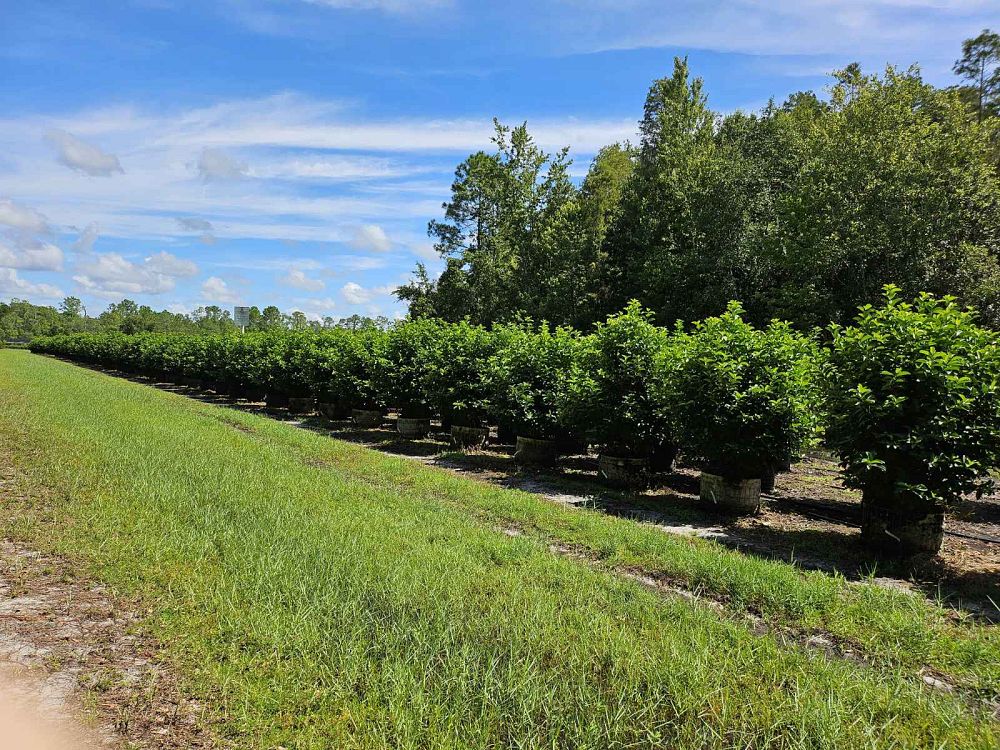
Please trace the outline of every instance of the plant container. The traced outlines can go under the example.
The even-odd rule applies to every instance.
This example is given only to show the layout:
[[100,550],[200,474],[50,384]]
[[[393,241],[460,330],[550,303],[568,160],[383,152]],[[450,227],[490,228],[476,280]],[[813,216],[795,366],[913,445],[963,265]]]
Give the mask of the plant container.
[[426,437],[430,430],[430,418],[420,418],[398,417],[396,423],[396,427],[399,434],[404,438],[410,440],[418,440]]
[[355,425],[362,428],[370,429],[380,427],[383,421],[383,415],[381,410],[357,409],[352,409],[351,414],[351,418]]
[[517,436],[514,457],[516,463],[528,466],[550,467],[555,465],[560,454],[558,441],[551,439],[540,439],[521,436]]
[[317,405],[317,409],[322,416],[331,420],[341,420],[349,418],[351,414],[350,410],[341,404],[333,402],[328,402],[320,401]]
[[489,429],[486,427],[455,425],[453,424],[450,429],[451,442],[457,447],[462,448],[480,448],[486,445],[489,435]]
[[265,390],[259,386],[251,385],[245,385],[238,388],[238,397],[251,402],[260,402],[264,400],[265,394]]
[[733,479],[703,471],[701,475],[700,490],[700,496],[703,501],[711,503],[721,510],[739,514],[752,514],[758,512],[760,506],[761,480],[756,478],[746,479]]
[[315,400],[311,397],[289,397],[288,402],[288,406],[289,412],[293,414],[304,415],[314,413]]
[[890,490],[879,488],[878,490],[865,489],[862,494],[862,520],[861,537],[865,545],[880,553],[897,557],[907,557],[920,554],[937,554],[942,546],[944,513],[943,508],[900,493],[894,493]]
[[286,408],[289,404],[289,397],[287,393],[280,392],[268,391],[265,396],[265,403],[268,408]]
[[644,489],[650,485],[650,464],[649,459],[642,457],[616,456],[601,453],[598,458],[598,472],[600,477],[611,486],[626,489]]
[[665,443],[655,448],[650,457],[650,469],[655,473],[667,474],[673,471],[676,458],[678,454],[679,450],[677,445],[672,443]]

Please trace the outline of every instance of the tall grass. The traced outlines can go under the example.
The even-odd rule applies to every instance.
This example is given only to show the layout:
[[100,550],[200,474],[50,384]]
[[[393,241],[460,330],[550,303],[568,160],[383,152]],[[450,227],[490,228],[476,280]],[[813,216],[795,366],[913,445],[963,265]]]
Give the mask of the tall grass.
[[[788,591],[771,599],[808,602],[841,595],[842,581],[826,586],[781,564],[753,562],[710,545],[648,536],[639,525],[557,509],[530,495],[493,488],[249,415],[235,413],[21,352],[0,352],[0,447],[20,469],[24,487],[49,501],[12,506],[7,530],[79,559],[91,574],[150,604],[150,626],[195,691],[224,718],[223,731],[241,747],[586,748],[731,747],[735,748],[996,747],[997,725],[972,713],[961,697],[929,691],[891,660],[871,669],[780,644],[697,603],[660,597],[637,584],[551,553],[542,539],[508,537],[493,528],[504,517],[591,545],[609,559],[687,560],[722,579],[730,569],[732,591]],[[931,633],[922,611],[909,624]],[[808,606],[777,607],[789,618]]]

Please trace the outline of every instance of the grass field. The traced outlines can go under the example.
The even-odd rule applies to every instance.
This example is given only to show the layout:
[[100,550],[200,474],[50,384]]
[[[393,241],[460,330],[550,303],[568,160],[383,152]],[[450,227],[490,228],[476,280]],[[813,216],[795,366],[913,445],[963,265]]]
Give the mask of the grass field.
[[[75,558],[90,575],[149,605],[148,629],[163,643],[189,689],[220,716],[219,733],[241,747],[616,748],[703,747],[755,748],[998,747],[1000,726],[987,707],[1000,690],[1000,639],[995,628],[959,621],[917,597],[740,555],[705,540],[674,538],[637,523],[559,506],[527,493],[505,490],[259,417],[202,403],[21,351],[0,351],[0,452],[18,470],[18,500],[5,503],[6,534]],[[702,595],[697,599],[664,595],[620,573],[639,569]],[[800,645],[809,633],[820,633],[862,656],[864,663]],[[920,677],[928,670],[955,687],[949,692],[929,688]]]

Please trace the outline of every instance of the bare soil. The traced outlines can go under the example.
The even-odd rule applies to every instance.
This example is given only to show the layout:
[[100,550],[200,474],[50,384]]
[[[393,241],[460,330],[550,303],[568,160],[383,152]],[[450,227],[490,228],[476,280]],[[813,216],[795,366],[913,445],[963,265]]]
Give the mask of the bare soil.
[[[138,603],[116,595],[79,574],[79,568],[62,557],[42,554],[10,539],[0,539],[0,736],[17,737],[20,748],[136,748],[163,750],[218,747],[211,734],[211,724],[203,706],[183,695],[173,672],[161,657],[161,647],[138,627],[143,613]],[[0,466],[0,493],[8,507],[41,497],[26,498],[7,459]]]

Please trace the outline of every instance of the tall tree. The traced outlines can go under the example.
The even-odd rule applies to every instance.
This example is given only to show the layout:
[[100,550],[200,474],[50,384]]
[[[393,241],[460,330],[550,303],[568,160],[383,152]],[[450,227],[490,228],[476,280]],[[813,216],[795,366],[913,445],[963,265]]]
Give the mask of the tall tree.
[[746,180],[732,170],[742,168],[741,160],[729,158],[736,150],[726,148],[717,138],[717,116],[709,109],[700,78],[690,78],[687,59],[676,58],[672,76],[655,81],[649,90],[640,127],[641,140],[634,170],[622,193],[621,204],[606,239],[609,296],[605,312],[620,309],[632,297],[655,312],[660,323],[669,323],[678,318],[696,318],[724,311],[728,299],[741,299],[750,284],[742,260],[746,255],[743,234],[747,211]]
[[968,82],[967,88],[971,91],[978,122],[982,122],[985,117],[1000,115],[1000,34],[984,29],[977,37],[965,40],[962,46],[962,57],[955,61],[953,71]]
[[431,221],[427,230],[446,265],[440,277],[433,283],[419,266],[416,280],[397,289],[397,297],[410,302],[412,314],[437,316],[454,320],[468,316],[475,322],[487,324],[508,319],[527,305],[538,307],[546,294],[545,271],[552,259],[553,234],[565,225],[565,214],[576,193],[567,172],[570,163],[566,149],[553,156],[538,148],[524,124],[511,128],[495,122],[495,153],[476,152],[457,167],[450,200],[444,204],[444,219]]
[[883,76],[857,76],[853,69],[836,74],[828,109],[800,112],[793,108],[777,116],[793,119],[789,145],[802,161],[791,185],[781,196],[771,246],[773,260],[781,266],[782,288],[775,297],[774,313],[805,325],[852,319],[858,305],[878,301],[884,283],[896,283],[909,297],[920,291],[957,294],[966,303],[979,305],[990,318],[997,316],[998,253],[1000,249],[1000,184],[990,148],[990,127],[969,120],[963,104],[953,92],[936,89],[923,81],[916,67],[903,71],[889,67]]

